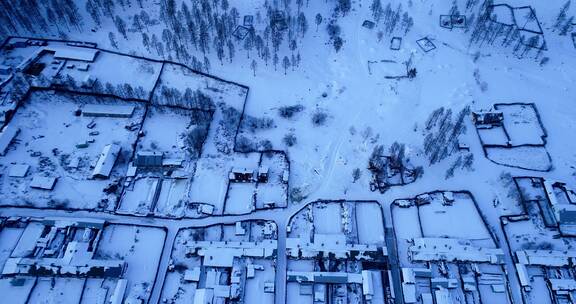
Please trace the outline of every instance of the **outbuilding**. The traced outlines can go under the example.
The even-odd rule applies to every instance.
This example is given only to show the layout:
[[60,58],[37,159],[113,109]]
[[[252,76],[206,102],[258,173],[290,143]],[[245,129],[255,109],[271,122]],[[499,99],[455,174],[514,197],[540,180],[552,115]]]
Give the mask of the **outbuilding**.
[[120,146],[116,144],[109,144],[104,147],[100,155],[92,174],[92,178],[108,178],[110,175],[113,167],[121,150]]

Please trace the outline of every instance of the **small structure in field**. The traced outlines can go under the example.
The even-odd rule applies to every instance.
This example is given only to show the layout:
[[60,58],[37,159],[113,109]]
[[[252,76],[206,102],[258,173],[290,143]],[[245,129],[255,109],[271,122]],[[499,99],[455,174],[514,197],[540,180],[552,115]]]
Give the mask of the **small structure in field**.
[[390,49],[393,50],[400,50],[402,42],[402,38],[400,37],[393,37],[391,40]]
[[30,186],[32,188],[44,190],[53,190],[54,187],[57,180],[57,179],[58,178],[54,177],[35,176],[32,180]]
[[435,49],[436,49],[436,47],[434,43],[427,37],[424,37],[424,38],[417,40],[417,43],[421,49],[425,52],[429,52]]
[[374,22],[369,20],[365,20],[362,24],[362,26],[368,29],[373,29],[375,27],[375,23]]
[[30,166],[26,164],[15,164],[10,167],[9,174],[10,177],[20,177],[18,178],[24,177],[26,176],[30,168]]
[[248,28],[253,27],[253,25],[254,17],[251,15],[245,15],[243,19],[243,26]]

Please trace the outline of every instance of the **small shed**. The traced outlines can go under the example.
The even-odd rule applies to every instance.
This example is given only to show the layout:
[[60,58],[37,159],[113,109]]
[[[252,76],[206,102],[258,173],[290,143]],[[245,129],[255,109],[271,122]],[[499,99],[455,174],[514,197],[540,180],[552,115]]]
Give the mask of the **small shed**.
[[121,150],[120,146],[116,144],[109,144],[104,147],[102,152],[101,152],[98,160],[93,171],[92,176],[94,178],[108,178],[110,175],[113,167]]
[[163,164],[163,154],[162,152],[152,151],[141,151],[137,153],[135,161],[135,165],[138,167],[161,167]]
[[247,27],[243,26],[237,26],[235,30],[233,31],[232,35],[238,39],[242,40],[248,35],[249,31],[249,30]]
[[194,267],[194,268],[190,270],[191,269],[186,270],[184,274],[184,280],[186,281],[193,282],[197,282],[200,280],[200,276],[201,270],[200,272],[200,267]]
[[242,224],[243,223],[239,221],[235,223],[235,235],[237,236],[241,236],[246,234],[246,230],[243,228]]
[[243,19],[243,26],[247,27],[251,27],[253,26],[253,22],[254,18],[252,15],[245,15]]
[[32,188],[44,190],[53,190],[54,187],[57,180],[57,178],[53,177],[35,176],[32,180],[30,186]]
[[274,293],[275,291],[275,283],[273,281],[269,281],[264,283],[264,292],[267,293]]
[[214,209],[215,209],[213,205],[207,204],[201,204],[199,208],[199,210],[202,214],[211,215],[214,213]]
[[402,38],[400,37],[394,37],[391,39],[390,48],[392,50],[400,50],[402,42]]
[[27,174],[29,170],[30,166],[26,164],[14,164],[16,165],[12,165],[9,170],[9,177],[19,177],[17,178],[25,177]]
[[363,20],[362,26],[369,29],[373,29],[375,27],[375,23],[374,22],[369,20],[365,20],[364,22]]

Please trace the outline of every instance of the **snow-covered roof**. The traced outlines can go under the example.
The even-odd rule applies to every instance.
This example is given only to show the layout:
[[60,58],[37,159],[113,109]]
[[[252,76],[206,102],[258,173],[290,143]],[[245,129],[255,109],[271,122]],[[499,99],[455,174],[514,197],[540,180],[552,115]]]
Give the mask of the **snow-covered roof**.
[[112,295],[110,298],[110,304],[121,304],[124,298],[125,293],[127,286],[127,280],[125,279],[119,279],[117,282]]
[[308,272],[304,271],[287,271],[287,282],[310,283],[330,283],[335,284],[340,283],[344,284],[349,283],[363,284],[363,275],[357,273],[335,272],[326,272],[312,271]]
[[213,289],[207,289],[204,288],[200,289],[196,289],[194,295],[194,299],[193,304],[212,304],[213,302],[214,293]]
[[573,279],[549,279],[552,290],[557,291],[572,291],[576,290],[576,281]]
[[530,281],[529,275],[528,274],[527,269],[525,265],[520,263],[516,263],[515,265],[519,280],[521,286],[524,287],[531,286]]
[[453,302],[449,292],[447,289],[439,289],[434,291],[435,294],[436,304],[452,304],[455,302]]
[[522,250],[520,251],[516,251],[515,253],[519,263],[527,265],[537,266],[560,267],[566,266],[572,263],[576,262],[576,251],[569,251],[547,250]]
[[194,267],[194,268],[190,270],[191,269],[186,270],[184,274],[184,280],[187,281],[198,282],[200,278],[200,272],[201,274],[200,267]]
[[12,126],[11,125],[7,125],[0,134],[0,156],[4,156],[8,147],[12,141],[18,134],[20,131],[20,129]]
[[128,118],[132,116],[135,108],[135,106],[131,105],[118,105],[96,104],[88,104],[83,107],[82,111],[82,115],[85,116],[95,117],[99,116],[120,117],[124,117]]
[[414,238],[414,245],[409,248],[411,256],[414,261],[453,261],[476,262],[482,262],[486,263],[499,264],[504,262],[504,252],[498,248],[484,248],[475,246],[468,240],[445,238]]
[[9,170],[9,176],[12,177],[25,177],[27,174],[30,167],[29,165],[25,164],[15,164],[11,166]]
[[30,187],[38,189],[47,190],[51,190],[53,189],[56,182],[57,178],[53,177],[35,176],[32,180],[30,186]]
[[119,154],[121,149],[119,145],[115,144],[106,145],[100,155],[92,174],[92,177],[98,177],[105,178],[109,177],[113,167]]
[[58,58],[74,60],[92,62],[96,59],[95,58],[99,52],[99,50],[91,48],[80,47],[66,46],[48,46],[44,49],[55,53],[53,57]]

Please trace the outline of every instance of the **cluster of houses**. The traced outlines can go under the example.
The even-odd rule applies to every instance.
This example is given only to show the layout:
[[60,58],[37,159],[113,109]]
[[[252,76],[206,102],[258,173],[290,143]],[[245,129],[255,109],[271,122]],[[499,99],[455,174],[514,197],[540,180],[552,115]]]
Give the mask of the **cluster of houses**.
[[[392,209],[397,246],[400,271],[399,279],[404,303],[433,304],[446,304],[459,303],[460,296],[466,298],[468,303],[510,303],[509,285],[505,269],[505,252],[497,246],[481,220],[471,196],[464,192],[439,192],[421,194],[413,199],[395,201],[391,208]],[[450,228],[446,229],[432,227],[426,223],[449,220],[451,221]],[[416,230],[407,226],[413,222],[418,223]],[[459,212],[457,216],[450,212]]]
[[[376,234],[373,241],[368,241],[364,235],[364,231],[355,231],[356,220],[366,221],[367,225],[378,226],[384,223],[371,221],[382,218],[378,216],[379,207],[369,202],[355,202],[335,203],[327,203],[329,209],[341,211],[340,228],[340,234],[333,231],[328,232],[323,218],[314,218],[310,224],[303,222],[306,213],[312,210],[323,210],[322,203],[314,203],[310,205],[311,209],[305,208],[292,218],[288,227],[288,236],[286,240],[286,254],[289,261],[286,277],[289,290],[298,290],[288,293],[288,301],[298,302],[311,300],[311,303],[393,303],[391,284],[392,277],[388,268],[388,251],[383,241],[384,235]],[[364,211],[372,213],[370,217],[362,215]],[[315,265],[304,267],[301,263]],[[310,230],[302,228],[309,225]]]
[[[201,304],[209,303],[248,302],[255,300],[252,295],[256,296],[261,303],[265,303],[274,298],[275,286],[273,264],[277,255],[277,236],[276,225],[272,222],[261,223],[260,236],[256,238],[251,237],[254,222],[246,221],[228,225],[218,226],[234,234],[230,237],[216,238],[218,239],[186,241],[182,246],[178,246],[174,249],[180,252],[184,259],[194,265],[185,269],[182,278],[184,285],[180,288],[187,288],[194,285],[193,296],[188,303]],[[173,271],[176,266],[172,264],[168,269]],[[187,262],[180,261],[180,265]]]
[[[573,267],[576,260],[576,253],[573,249],[576,233],[576,214],[573,207],[576,203],[576,193],[563,182],[552,181],[537,177],[515,177],[514,181],[525,213],[501,217],[502,223],[507,240],[509,244],[517,278],[522,291],[523,299],[538,299],[539,303],[570,303],[576,299],[576,277],[573,272]],[[523,233],[530,233],[530,238],[523,237]]]

